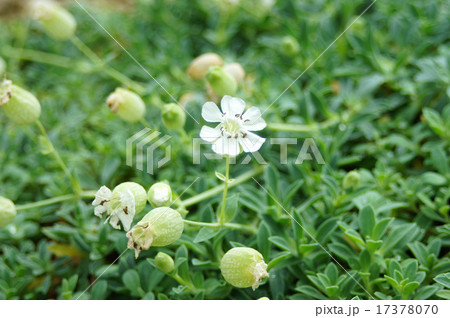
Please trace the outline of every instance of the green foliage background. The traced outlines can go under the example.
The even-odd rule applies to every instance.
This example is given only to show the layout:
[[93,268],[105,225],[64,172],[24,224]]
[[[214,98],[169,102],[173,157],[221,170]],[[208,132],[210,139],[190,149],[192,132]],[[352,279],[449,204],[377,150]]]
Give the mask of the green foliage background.
[[[229,191],[238,196],[238,211],[233,221],[257,227],[256,235],[236,230],[206,231],[187,225],[181,240],[164,248],[151,248],[135,260],[132,250],[124,253],[114,265],[105,270],[126,248],[125,232],[112,229],[95,217],[89,200],[69,202],[19,212],[13,224],[0,230],[0,299],[116,299],[255,299],[264,296],[274,299],[369,299],[368,291],[375,299],[450,299],[449,153],[450,133],[450,10],[445,0],[378,1],[263,115],[269,126],[261,134],[266,137],[314,138],[326,162],[325,166],[309,160],[298,166],[293,163],[302,145],[289,146],[289,165],[279,164],[279,146],[265,144],[260,153],[268,163],[256,178],[269,191],[269,195],[251,179]],[[227,61],[241,62],[249,76],[237,96],[265,110],[371,2],[367,1],[329,0],[294,1],[280,0],[266,12],[257,0],[242,1],[238,8],[208,0],[182,1],[141,0],[129,11],[115,11],[88,5],[94,16],[177,98],[190,91],[196,95],[186,108],[196,118],[200,118],[201,106],[206,101],[204,83],[191,81],[184,73],[191,60],[203,52],[216,52]],[[167,180],[178,194],[197,178],[201,177],[180,199],[186,199],[220,184],[213,171],[223,172],[223,161],[205,161],[196,166],[178,134],[162,127],[158,105],[172,101],[75,3],[68,7],[78,21],[77,35],[109,65],[146,86],[147,119],[151,126],[172,135],[173,160],[152,176],[125,165],[125,140],[144,127],[125,123],[109,112],[104,99],[119,83],[91,64],[70,42],[57,42],[46,37],[37,23],[23,19],[0,22],[0,55],[6,60],[8,77],[34,93],[44,106],[41,120],[68,165],[81,181],[83,189],[95,190],[104,184],[110,187],[124,181],[135,181],[148,188],[153,182]],[[16,127],[0,112],[0,194],[18,205],[72,193],[69,183],[52,159],[41,152],[37,127]],[[231,288],[223,279],[218,268],[221,255],[231,247],[241,245],[259,249],[270,267],[270,278],[256,290]],[[195,292],[154,268],[153,258],[159,250],[174,256],[180,277],[195,284]],[[189,207],[188,219],[206,222],[214,221],[220,194]],[[300,43],[300,52],[291,57],[282,48],[283,36],[291,35]],[[344,189],[341,182],[346,173],[354,169],[361,175],[358,187]],[[235,165],[230,168],[233,178],[258,167],[254,160],[250,165]],[[278,131],[276,123],[308,126],[308,131]],[[32,61],[37,55],[28,49],[58,55],[42,63]],[[190,137],[198,137],[199,127],[188,117],[185,129]],[[313,240],[296,222],[300,223],[317,241]],[[101,275],[90,290],[82,292]],[[18,60],[20,48],[26,49]],[[49,64],[59,62],[66,67]]]

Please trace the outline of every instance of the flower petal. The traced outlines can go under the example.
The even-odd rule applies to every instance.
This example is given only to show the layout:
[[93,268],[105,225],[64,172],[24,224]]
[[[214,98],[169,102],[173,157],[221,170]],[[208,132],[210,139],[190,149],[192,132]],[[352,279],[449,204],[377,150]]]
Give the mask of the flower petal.
[[230,105],[232,97],[228,95],[225,95],[221,100],[220,104],[222,112],[224,115],[228,115],[231,114],[231,107]]
[[216,104],[212,102],[207,102],[203,105],[202,110],[202,117],[208,122],[221,122],[222,120],[222,114]]
[[95,195],[95,198],[93,202],[92,201],[92,205],[96,206],[101,205],[101,204],[103,201],[107,201],[107,202],[111,200],[112,194],[111,190],[105,186],[102,186],[97,192]]
[[231,117],[235,117],[236,115],[240,116],[243,112],[245,108],[245,104],[244,100],[241,99],[236,97],[233,97],[226,95],[222,98],[221,103],[222,112],[226,115],[227,115]]
[[265,138],[263,138],[251,132],[247,132],[245,137],[241,137],[239,138],[239,142],[245,152],[255,152],[259,150],[265,141]]
[[130,229],[135,213],[135,199],[133,194],[129,190],[124,192],[120,193],[120,198],[121,204],[120,208],[116,210],[116,214],[122,223],[124,230],[128,231]]
[[220,137],[212,146],[212,150],[218,154],[220,155],[237,156],[241,151],[238,140],[236,138]]
[[94,211],[94,215],[101,218],[103,214],[104,213],[106,212],[109,205],[109,203],[105,203],[104,205],[99,205],[95,207]]
[[[117,215],[114,214],[110,216],[109,221],[110,225],[114,228],[116,229],[120,229],[120,221]],[[106,218],[105,223],[109,220],[107,219]]]
[[221,132],[220,130],[216,128],[212,128],[207,126],[203,126],[200,132],[200,137],[204,140],[208,142],[213,143],[217,138],[221,137]]
[[263,129],[266,127],[266,123],[262,116],[260,109],[257,107],[251,107],[244,113],[242,117],[244,122],[243,124],[246,129],[250,131],[258,131]]

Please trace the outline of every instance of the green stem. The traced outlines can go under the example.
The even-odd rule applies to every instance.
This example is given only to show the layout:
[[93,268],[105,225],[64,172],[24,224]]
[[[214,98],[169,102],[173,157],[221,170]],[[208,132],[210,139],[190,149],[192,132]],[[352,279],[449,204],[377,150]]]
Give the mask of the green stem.
[[218,228],[222,228],[220,227],[236,230],[240,230],[252,233],[252,234],[256,234],[258,232],[257,231],[256,227],[252,226],[234,223],[224,223],[226,224],[216,223],[198,222],[196,221],[184,220],[184,223],[189,225],[201,227]]
[[81,193],[81,188],[79,182],[71,173],[60,156],[50,139],[44,127],[41,122],[37,119],[36,123],[40,131],[42,136],[46,139],[47,142],[50,147],[50,151],[61,168],[69,179],[72,185],[73,190],[76,195],[80,195]]
[[272,123],[267,125],[268,128],[274,131],[297,132],[302,133],[317,132],[318,130],[327,128],[335,124],[339,121],[339,117],[335,116],[321,123],[317,124],[311,124],[307,125],[297,124],[276,123]]
[[34,50],[9,47],[2,48],[2,52],[6,57],[15,58],[19,58],[23,60],[52,65],[64,68],[73,68],[73,61],[69,58],[62,56],[58,55]]
[[174,279],[182,285],[187,287],[187,288],[191,290],[191,292],[195,293],[196,291],[196,289],[194,285],[190,282],[185,281],[179,274],[174,274],[172,275],[171,275]]
[[219,221],[222,226],[224,225],[225,221],[225,210],[227,193],[229,180],[229,156],[226,156],[226,171],[224,183],[224,189],[223,193],[221,209]]
[[[194,205],[215,195],[221,193],[224,189],[224,184],[220,185],[185,200],[174,202],[180,207],[186,207]],[[260,174],[264,171],[264,166],[259,166],[252,170],[247,172],[236,178],[229,184],[228,189],[234,187]]]
[[145,128],[152,129],[149,123],[145,118],[141,118],[139,121]]
[[143,86],[139,84],[120,72],[109,66],[104,63],[102,59],[87,46],[82,40],[75,36],[71,38],[71,41],[76,48],[82,53],[95,65],[100,68],[109,76],[114,79],[131,88],[140,94],[142,94],[147,90]]
[[[61,202],[73,200],[74,200],[80,197],[74,194],[67,194],[69,195],[64,195],[60,196],[31,203],[20,205],[16,205],[16,210],[19,211],[26,210],[34,208],[46,206]],[[95,191],[83,191],[80,196],[83,198],[93,198],[95,195]]]

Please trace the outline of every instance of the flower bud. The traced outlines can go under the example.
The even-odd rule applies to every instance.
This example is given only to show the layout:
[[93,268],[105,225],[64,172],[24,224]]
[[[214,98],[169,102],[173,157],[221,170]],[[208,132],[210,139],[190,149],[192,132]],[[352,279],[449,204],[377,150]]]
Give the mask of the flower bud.
[[221,67],[214,66],[209,69],[206,75],[207,80],[213,90],[216,94],[220,96],[229,95],[234,95],[237,89],[237,83],[234,77],[227,72]]
[[0,77],[2,77],[6,70],[6,63],[0,56]]
[[157,207],[168,206],[171,204],[172,198],[172,190],[169,184],[163,182],[160,182],[153,184],[150,188],[148,192],[148,200],[151,205],[156,208]]
[[267,297],[261,297],[259,298],[257,299],[259,300],[271,300]]
[[135,93],[123,88],[117,88],[114,92],[109,95],[106,102],[112,112],[115,113],[124,120],[128,122],[136,122],[142,119],[145,113],[145,105],[143,101],[140,96]]
[[167,104],[163,107],[162,114],[162,120],[165,126],[169,129],[174,130],[178,130],[184,127],[185,122],[186,120],[186,116],[185,112],[182,108],[182,107],[174,103],[169,103],[171,104]]
[[297,40],[292,36],[284,36],[282,40],[282,44],[281,46],[283,53],[287,55],[288,56],[293,56],[299,53],[300,51],[300,46]]
[[135,201],[135,213],[138,214],[144,209],[147,202],[147,195],[146,191],[142,186],[137,183],[133,182],[124,182],[115,187],[112,192],[113,197],[114,199],[114,196],[119,194],[128,190],[133,194]]
[[352,188],[353,189],[357,188],[359,182],[360,176],[358,172],[354,170],[349,172],[345,175],[345,176],[343,180],[343,187],[344,189],[348,189]]
[[58,4],[52,1],[37,1],[34,7],[34,11],[35,17],[39,20],[48,36],[54,39],[63,41],[72,38],[75,34],[77,24],[75,19],[70,12],[63,8]]
[[254,249],[245,247],[237,247],[231,249],[223,256],[220,267],[222,274],[227,282],[235,287],[242,288],[250,287],[254,290],[258,287],[263,278],[270,276],[267,271],[267,265],[264,261],[263,257],[259,252]]
[[128,249],[134,249],[136,258],[139,256],[140,251],[147,250],[152,246],[165,246],[175,242],[180,238],[184,228],[184,223],[180,214],[175,210],[168,207],[160,207],[152,210],[145,215],[142,220],[135,225],[126,235],[129,239],[128,244]]
[[238,63],[229,63],[231,64],[227,64],[223,67],[224,71],[228,72],[231,76],[232,75],[238,85],[242,83],[244,79],[246,74],[245,71],[242,66]]
[[168,274],[172,273],[174,271],[175,267],[173,258],[167,254],[163,252],[159,252],[156,256],[155,259],[156,267],[162,272]]
[[188,68],[187,72],[188,76],[194,79],[203,79],[211,66],[222,66],[223,62],[220,56],[214,53],[206,53],[199,56],[192,61]]
[[17,86],[12,84],[12,82],[8,80],[4,80],[0,85],[0,109],[3,109],[5,113],[12,122],[19,125],[25,125],[33,123],[39,118],[41,111],[41,107],[39,102],[33,94]]
[[14,203],[10,200],[6,198],[2,197],[0,197],[0,228],[4,227],[12,223],[16,215],[16,211]]

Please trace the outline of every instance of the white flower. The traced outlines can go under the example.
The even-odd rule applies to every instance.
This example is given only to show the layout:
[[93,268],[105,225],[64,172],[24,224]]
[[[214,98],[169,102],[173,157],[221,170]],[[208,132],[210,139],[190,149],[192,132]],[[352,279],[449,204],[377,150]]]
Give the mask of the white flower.
[[95,207],[94,212],[95,216],[101,217],[107,211],[107,216],[105,223],[109,222],[112,227],[116,229],[120,229],[120,225],[123,225],[124,230],[128,231],[130,229],[135,213],[135,199],[133,194],[129,190],[118,193],[113,193],[110,189],[105,186],[102,186],[95,195],[95,200],[91,203]]
[[203,105],[202,112],[202,117],[208,122],[218,122],[220,124],[214,128],[203,126],[200,132],[200,138],[211,143],[213,151],[220,155],[237,156],[242,150],[245,152],[257,152],[266,140],[250,131],[260,131],[266,127],[266,122],[262,119],[260,110],[256,107],[252,107],[243,113],[246,105],[242,99],[225,95],[221,101],[221,112],[216,104],[212,102],[208,102]]

